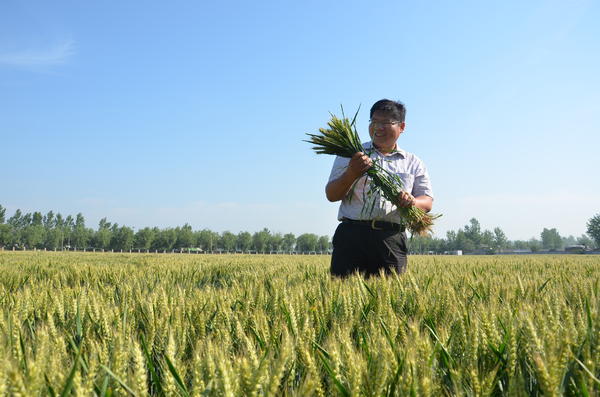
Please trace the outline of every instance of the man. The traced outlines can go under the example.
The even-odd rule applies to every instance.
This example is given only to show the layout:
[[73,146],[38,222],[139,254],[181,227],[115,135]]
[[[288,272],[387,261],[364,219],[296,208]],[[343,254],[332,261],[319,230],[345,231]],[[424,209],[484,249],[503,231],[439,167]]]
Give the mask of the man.
[[395,206],[383,197],[368,194],[370,181],[365,173],[372,165],[375,160],[389,171],[398,175],[403,180],[403,191],[398,198],[402,207],[416,206],[428,212],[432,209],[433,195],[427,170],[422,161],[414,155],[397,147],[397,141],[405,128],[405,106],[399,102],[383,99],[375,103],[370,110],[369,134],[372,140],[363,144],[366,153],[358,152],[352,158],[336,157],[326,189],[327,199],[332,202],[341,201],[338,216],[339,224],[333,237],[333,250],[331,266],[331,275],[344,277],[356,271],[363,273],[367,276],[377,274],[382,270],[388,273],[394,271],[401,273],[406,270],[407,260],[407,248],[405,228]]

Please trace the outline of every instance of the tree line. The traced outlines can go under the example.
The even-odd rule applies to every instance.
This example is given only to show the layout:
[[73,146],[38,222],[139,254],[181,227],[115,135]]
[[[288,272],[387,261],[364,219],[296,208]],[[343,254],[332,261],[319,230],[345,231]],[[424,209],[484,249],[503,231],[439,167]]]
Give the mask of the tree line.
[[[218,233],[207,229],[195,230],[188,224],[173,228],[146,227],[136,231],[132,228],[109,222],[106,218],[101,219],[96,230],[86,226],[84,217],[80,212],[74,217],[70,215],[64,217],[59,213],[51,211],[44,215],[40,212],[23,213],[18,208],[10,218],[6,218],[6,209],[0,205],[0,247],[57,250],[67,249],[132,250],[164,251],[194,249],[210,252],[220,251],[227,252],[295,252],[302,253],[331,251],[331,242],[329,236],[320,236],[310,233],[300,235],[273,233],[266,228],[254,233],[243,231],[236,234],[229,231]],[[581,245],[587,248],[600,248],[600,214],[596,214],[587,224],[587,233],[579,237],[560,235],[556,228],[544,228],[539,237],[526,240],[509,240],[501,228],[497,227],[492,230],[483,230],[477,218],[472,218],[467,225],[455,231],[448,231],[445,238],[412,236],[409,249],[413,253],[439,253],[454,251],[490,253],[508,250],[530,250],[534,252],[542,250],[561,250],[570,245]]]
[[6,209],[0,205],[0,247],[55,250],[72,249],[90,249],[124,251],[135,250],[164,251],[197,249],[208,252],[222,251],[227,252],[297,252],[301,253],[318,252],[327,252],[330,248],[330,237],[307,233],[296,236],[291,233],[284,234],[271,232],[266,228],[254,233],[243,231],[236,234],[228,231],[219,233],[206,229],[194,231],[189,224],[173,228],[146,227],[136,231],[132,228],[109,222],[106,218],[101,219],[96,230],[86,227],[84,216],[79,212],[75,217],[70,215],[65,217],[50,210],[45,216],[41,212],[23,213],[18,208],[10,218],[6,218]]
[[534,237],[528,240],[509,240],[503,230],[497,227],[492,230],[482,230],[480,223],[476,218],[470,219],[468,224],[456,231],[448,231],[445,238],[439,238],[415,236],[411,239],[411,253],[425,253],[430,252],[441,253],[451,251],[490,253],[519,250],[528,250],[532,252],[537,252],[541,250],[556,251],[564,250],[568,246],[580,245],[587,249],[600,248],[600,213],[589,219],[587,226],[587,233],[578,237],[572,236],[561,236],[556,228],[544,228],[540,234],[539,238]]

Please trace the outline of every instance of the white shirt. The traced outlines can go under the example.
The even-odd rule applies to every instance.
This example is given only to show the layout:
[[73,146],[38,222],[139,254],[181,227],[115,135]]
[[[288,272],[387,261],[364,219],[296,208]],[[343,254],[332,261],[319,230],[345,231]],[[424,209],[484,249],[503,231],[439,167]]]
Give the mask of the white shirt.
[[[403,190],[409,192],[415,197],[425,195],[434,198],[429,177],[425,164],[416,156],[399,148],[389,155],[384,155],[372,146],[372,141],[363,143],[364,150],[374,162],[378,162],[385,169],[399,176],[403,183]],[[370,179],[365,174],[356,181],[346,196],[341,202],[338,213],[338,220],[345,218],[360,220],[366,220],[377,219],[401,224],[401,218],[396,210],[396,206],[384,198],[375,194],[367,195],[370,185]],[[336,156],[330,175],[329,182],[338,178],[345,172],[351,158]]]

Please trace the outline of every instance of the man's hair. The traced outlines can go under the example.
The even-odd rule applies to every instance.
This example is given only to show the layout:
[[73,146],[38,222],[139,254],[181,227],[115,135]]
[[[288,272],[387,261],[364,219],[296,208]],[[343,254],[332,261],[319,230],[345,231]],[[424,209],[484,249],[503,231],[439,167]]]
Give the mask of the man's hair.
[[370,118],[372,118],[374,112],[383,112],[389,114],[393,119],[401,122],[405,122],[406,108],[402,102],[389,100],[387,99],[383,99],[374,103],[370,110]]

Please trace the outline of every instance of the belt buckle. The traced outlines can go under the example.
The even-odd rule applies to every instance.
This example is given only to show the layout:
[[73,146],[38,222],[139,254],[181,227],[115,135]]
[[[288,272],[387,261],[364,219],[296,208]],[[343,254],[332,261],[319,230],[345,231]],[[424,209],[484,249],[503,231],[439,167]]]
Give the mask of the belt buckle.
[[383,230],[383,228],[379,228],[375,226],[376,219],[372,219],[371,224],[371,228],[374,230]]

